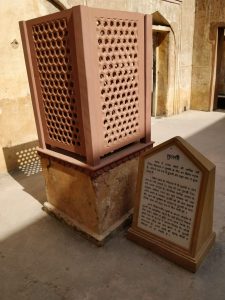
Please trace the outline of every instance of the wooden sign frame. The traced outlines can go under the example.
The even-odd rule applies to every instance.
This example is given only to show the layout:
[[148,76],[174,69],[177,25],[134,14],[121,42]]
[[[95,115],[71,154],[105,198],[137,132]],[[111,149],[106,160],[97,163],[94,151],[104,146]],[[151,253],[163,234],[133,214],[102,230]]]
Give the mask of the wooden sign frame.
[[[128,239],[132,240],[154,251],[193,272],[195,272],[211,247],[215,240],[215,234],[212,230],[213,222],[213,207],[214,197],[215,175],[215,165],[194,148],[188,143],[180,137],[175,137],[157,146],[141,155],[139,163],[138,177],[134,210],[133,223],[127,234]],[[176,146],[187,158],[191,162],[201,171],[201,179],[197,199],[196,208],[194,214],[194,221],[190,238],[190,242],[188,247],[183,247],[172,241],[142,228],[138,225],[139,213],[141,203],[142,185],[143,185],[145,161],[155,154],[165,150],[171,146]]]

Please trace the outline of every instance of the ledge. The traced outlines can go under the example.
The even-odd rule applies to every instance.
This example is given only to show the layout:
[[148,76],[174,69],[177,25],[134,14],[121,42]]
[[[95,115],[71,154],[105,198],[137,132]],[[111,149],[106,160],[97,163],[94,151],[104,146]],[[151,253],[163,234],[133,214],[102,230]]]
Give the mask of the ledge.
[[108,171],[113,168],[121,164],[122,163],[137,157],[143,152],[152,148],[153,146],[153,141],[148,143],[136,143],[125,148],[112,154],[101,159],[99,164],[96,166],[91,166],[79,160],[65,155],[48,149],[43,149],[39,147],[37,149],[38,154],[42,158],[48,158],[46,159],[57,161],[57,162],[72,168],[78,169],[78,170],[87,174],[91,177],[97,177],[106,171]]

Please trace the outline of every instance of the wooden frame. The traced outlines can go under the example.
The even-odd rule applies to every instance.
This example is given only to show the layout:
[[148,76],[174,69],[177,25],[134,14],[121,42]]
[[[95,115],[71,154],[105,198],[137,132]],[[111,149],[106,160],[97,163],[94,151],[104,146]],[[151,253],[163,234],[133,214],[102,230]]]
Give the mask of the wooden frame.
[[[76,6],[68,10],[20,23],[21,32],[27,69],[39,139],[41,148],[56,152],[60,150],[67,151],[67,154],[72,156],[76,154],[84,157],[88,165],[99,165],[101,157],[130,144],[142,141],[146,143],[150,143],[150,112],[151,94],[150,90],[151,74],[151,16],[144,17],[143,14],[91,8],[83,6]],[[47,117],[51,118],[51,109],[46,118],[46,106],[47,100],[43,98],[43,90],[48,89],[41,79],[45,72],[40,73],[40,61],[43,60],[42,53],[46,53],[45,47],[41,47],[41,59],[37,54],[37,45],[45,43],[46,37],[50,45],[50,51],[54,52],[55,48],[52,45],[52,40],[48,37],[58,33],[54,31],[45,31],[40,38],[38,30],[34,32],[35,26],[39,28],[46,25],[49,29],[51,23],[66,19],[66,27],[62,34],[66,45],[64,50],[69,53],[67,59],[71,65],[70,80],[74,87],[69,101],[76,101],[75,107],[71,113],[62,108],[62,112],[71,116],[68,122],[51,121],[47,124]],[[60,98],[62,93],[68,94],[69,88],[64,88],[52,96]],[[99,31],[97,22],[103,23],[99,25],[103,27],[106,21],[109,35],[103,30]],[[50,100],[57,119],[61,119],[55,106],[55,100]],[[72,122],[77,125],[71,125],[68,132],[64,133],[64,125]],[[104,96],[103,82],[111,92]],[[100,39],[109,44],[102,47],[99,43]],[[64,107],[64,102],[60,99],[57,105]],[[113,44],[114,40],[120,48],[114,45],[110,48],[109,43]],[[48,57],[44,56],[44,60],[52,61],[52,57]],[[126,84],[126,80],[131,82],[133,79],[135,84]],[[60,65],[56,62],[56,68],[60,69]],[[51,92],[44,97],[52,97]],[[108,69],[107,76],[105,71],[100,68]],[[74,133],[75,129],[79,132],[78,136]],[[66,60],[61,53],[60,59]],[[61,76],[60,71],[54,75]],[[110,97],[111,104],[106,103]],[[104,32],[103,38],[98,36]],[[34,34],[38,35],[36,42]],[[122,68],[119,73],[116,68]],[[99,60],[103,58],[104,64]],[[104,77],[104,82],[99,78]],[[103,53],[107,48],[107,54]],[[112,104],[117,108],[113,109]],[[57,61],[58,57],[53,57]],[[116,96],[119,100],[115,101]],[[67,106],[72,104],[68,102]]]
[[[203,259],[214,242],[215,238],[215,233],[212,232],[213,214],[214,185],[215,183],[215,167],[212,163],[189,144],[180,137],[176,137],[167,141],[145,153],[141,157],[139,163],[138,180],[137,185],[136,200],[134,210],[134,214],[132,226],[128,232],[128,238],[149,248],[191,271],[195,272]],[[178,245],[178,243],[173,242],[169,239],[164,238],[138,226],[138,222],[140,206],[142,184],[144,176],[144,166],[145,160],[153,155],[174,145],[200,170],[202,175],[194,219],[190,240],[190,244],[187,248]]]

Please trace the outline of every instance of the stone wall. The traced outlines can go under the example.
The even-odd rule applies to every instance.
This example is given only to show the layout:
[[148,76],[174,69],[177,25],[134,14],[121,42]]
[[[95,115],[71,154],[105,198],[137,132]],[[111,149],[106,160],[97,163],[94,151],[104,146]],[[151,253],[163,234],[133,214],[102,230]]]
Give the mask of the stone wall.
[[182,26],[181,35],[181,47],[180,64],[180,68],[179,72],[180,76],[180,98],[181,100],[180,111],[190,110],[191,89],[192,80],[191,82],[192,71],[192,67],[193,45],[194,27],[195,17],[194,19],[195,13],[195,4],[196,0],[184,0],[182,6],[182,18],[181,22]]
[[215,83],[216,65],[217,41],[217,35],[218,27],[225,27],[225,16],[224,1],[222,0],[213,1],[209,0],[196,0],[195,26],[193,52],[192,86],[191,103],[191,108],[193,109],[209,111],[213,109]]

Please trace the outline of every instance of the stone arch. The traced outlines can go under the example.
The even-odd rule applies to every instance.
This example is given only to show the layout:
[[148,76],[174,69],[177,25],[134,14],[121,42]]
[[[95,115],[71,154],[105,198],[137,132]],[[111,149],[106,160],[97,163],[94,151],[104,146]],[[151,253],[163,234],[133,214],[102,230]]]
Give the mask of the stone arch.
[[153,25],[157,25],[170,26],[169,22],[166,19],[159,11],[157,11],[152,14]]

